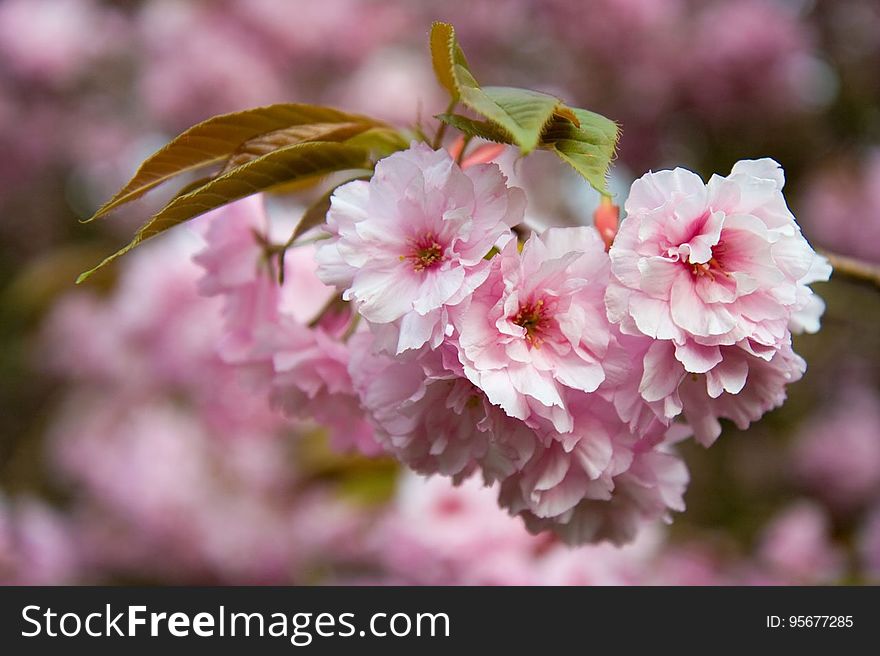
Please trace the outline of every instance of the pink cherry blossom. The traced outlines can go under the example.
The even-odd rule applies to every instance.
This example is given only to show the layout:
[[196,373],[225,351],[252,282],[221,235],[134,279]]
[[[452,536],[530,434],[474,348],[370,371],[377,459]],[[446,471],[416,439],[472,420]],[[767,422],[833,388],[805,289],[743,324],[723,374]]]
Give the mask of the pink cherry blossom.
[[199,290],[205,296],[222,296],[225,331],[219,347],[221,354],[227,362],[240,363],[264,357],[262,342],[270,338],[275,326],[285,315],[301,323],[310,322],[332,297],[334,291],[320,282],[314,272],[314,248],[298,247],[290,250],[285,257],[285,285],[278,284],[277,260],[267,255],[266,245],[274,239],[281,241],[287,238],[281,226],[271,220],[266,211],[262,196],[256,195],[236,202],[200,218],[199,228],[204,234],[205,246],[193,259],[205,270],[199,282]]
[[675,455],[651,447],[644,442],[634,446],[631,453],[612,459],[610,490],[594,483],[586,485],[586,492],[580,500],[573,494],[565,495],[575,489],[577,480],[589,475],[589,469],[578,454],[565,459],[556,448],[556,455],[549,449],[535,455],[536,471],[526,466],[523,476],[514,476],[503,482],[499,502],[512,513],[521,515],[531,532],[551,530],[567,543],[576,545],[591,542],[609,541],[619,545],[633,541],[641,528],[659,520],[671,522],[670,510],[683,511],[685,507],[683,497],[689,478],[686,465]]
[[[192,233],[175,231],[142,247],[123,261],[117,287],[107,296],[95,296],[87,286],[73,290],[50,318],[42,350],[51,358],[55,371],[73,384],[50,423],[46,441],[55,480],[72,485],[69,520],[52,529],[48,519],[33,522],[33,531],[25,526],[25,511],[11,513],[20,539],[15,544],[16,569],[29,580],[59,583],[70,580],[49,560],[77,557],[77,579],[94,576],[177,582],[283,583],[308,579],[310,567],[346,559],[355,534],[370,518],[370,513],[334,498],[331,490],[302,479],[298,463],[290,460],[290,438],[298,438],[305,426],[285,420],[268,406],[266,391],[240,385],[241,364],[225,362],[216,352],[225,328],[220,299],[199,296],[196,282],[203,273],[190,257],[198,241]],[[231,250],[225,260],[231,270],[215,272],[217,285],[235,293],[236,258]],[[295,258],[288,262],[289,284],[305,276]],[[340,422],[356,421],[361,414],[327,403],[338,409]],[[0,571],[4,566],[4,512],[0,506]],[[253,266],[238,267],[245,285],[253,278]],[[211,218],[229,218],[231,228],[240,207]],[[317,378],[321,367],[305,364],[303,369]],[[73,532],[73,543],[62,542],[68,528]],[[302,373],[302,387],[308,390],[312,380]],[[174,553],[174,558],[157,559],[155,553]],[[52,578],[37,579],[35,569]],[[340,370],[346,376],[347,355]],[[17,552],[28,548],[27,559]],[[345,430],[344,439],[357,437]],[[312,253],[306,259],[313,271]]]
[[728,417],[742,428],[784,400],[784,385],[800,378],[806,365],[790,350],[790,332],[815,331],[824,306],[807,285],[828,278],[831,266],[808,245],[784,201],[782,169],[770,159],[738,162],[726,179],[715,175],[706,186],[694,173],[681,169],[647,174],[634,183],[626,204],[627,214],[610,252],[613,276],[605,297],[609,316],[625,334],[647,336],[656,340],[645,352],[639,393],[647,403],[662,404],[661,414],[671,419],[684,409],[698,440],[708,445],[721,433],[717,417]]
[[637,440],[619,418],[612,404],[595,395],[573,395],[568,404],[573,416],[573,431],[566,433],[557,433],[551,429],[540,433],[540,444],[533,456],[516,475],[507,478],[502,485],[502,493],[507,497],[521,499],[530,513],[543,518],[559,517],[569,511],[584,499],[609,500],[614,492],[614,478],[627,470],[632,463]]
[[143,246],[130,256],[112,295],[106,298],[96,295],[90,287],[80,287],[61,298],[45,322],[43,348],[38,352],[41,364],[67,379],[104,388],[109,392],[137,399],[172,389],[189,396],[204,415],[218,438],[236,438],[257,435],[283,422],[277,413],[270,410],[265,396],[249,393],[235,370],[226,364],[217,352],[223,336],[222,306],[218,299],[201,297],[196,289],[201,271],[189,260],[199,243],[195,236],[185,231],[171,233]]
[[449,325],[447,308],[463,301],[488,276],[490,265],[483,257],[502,239],[510,237],[510,227],[522,221],[525,200],[521,189],[509,188],[496,164],[477,165],[463,171],[444,150],[434,151],[422,144],[414,144],[409,150],[393,154],[379,162],[372,180],[350,182],[335,191],[326,224],[333,237],[318,249],[319,275],[324,282],[337,285],[365,319],[376,324],[394,324],[399,333],[396,349],[398,353],[430,343],[435,347],[447,335]]
[[662,340],[674,340],[677,357],[689,372],[703,373],[719,362],[718,345],[732,345],[746,338],[759,347],[774,348],[786,340],[791,315],[806,303],[799,292],[805,280],[827,279],[831,269],[804,239],[782,196],[783,174],[777,163],[768,159],[738,162],[726,179],[715,175],[706,186],[697,175],[682,169],[647,174],[635,182],[625,206],[627,213],[610,253],[613,275],[607,298],[609,315],[627,334],[643,334]]
[[676,349],[672,341],[655,341],[644,356],[644,367],[639,389],[642,399],[654,406],[656,414],[672,418],[682,412],[697,441],[706,446],[711,445],[721,433],[720,417],[730,419],[739,429],[744,429],[769,411],[781,405],[786,397],[786,386],[800,379],[806,368],[804,360],[792,351],[789,342],[767,356],[748,351],[743,345],[718,347],[721,362],[703,375],[687,372],[681,362],[676,359]]
[[603,243],[594,228],[552,228],[529,239],[520,253],[515,242],[510,242],[494,260],[488,278],[454,317],[460,360],[467,378],[484,391],[491,402],[502,407],[508,415],[535,424],[541,419],[549,420],[558,432],[571,432],[573,423],[572,414],[565,400],[565,391],[571,389],[586,393],[594,392],[606,381],[620,376],[622,359],[616,345],[613,329],[606,320],[602,298],[610,267]]
[[[442,364],[443,357],[455,357],[447,350],[430,352],[419,358],[396,358],[375,349],[374,342],[368,333],[361,333],[352,338],[350,372],[362,404],[375,428],[375,437],[389,452],[416,471],[426,474],[439,473],[459,480],[473,473],[479,462],[488,457],[496,423],[492,419],[494,411],[481,391],[465,378],[451,372]],[[508,452],[497,444],[492,450],[490,469],[509,473],[514,466],[501,457]],[[527,435],[520,448],[533,448],[531,432],[524,428]],[[505,438],[509,443],[521,433],[514,431]],[[528,457],[514,455],[513,460],[518,461]]]
[[264,235],[268,229],[268,220],[260,196],[253,196],[214,212],[203,219],[206,245],[192,260],[206,271],[199,282],[199,291],[206,296],[223,296],[224,334],[218,346],[221,356],[229,363],[243,363],[252,358],[260,337],[259,332],[278,321],[279,289],[273,267],[257,239],[257,235]]
[[273,405],[282,409],[287,415],[304,419],[313,418],[330,430],[332,446],[341,450],[355,449],[367,455],[375,455],[382,452],[382,447],[375,439],[372,429],[365,419],[348,370],[351,355],[349,346],[320,327],[310,328],[291,321],[282,321],[270,346],[273,371],[270,395]]
[[100,380],[112,385],[136,384],[142,388],[192,384],[204,375],[202,368],[215,357],[215,344],[220,335],[218,316],[219,304],[212,300],[200,298],[196,288],[199,272],[188,260],[198,242],[191,234],[179,232],[147,244],[129,258],[130,262],[121,273],[115,292],[109,299],[102,299],[86,286],[78,288],[62,298],[46,322],[47,366],[68,376]]

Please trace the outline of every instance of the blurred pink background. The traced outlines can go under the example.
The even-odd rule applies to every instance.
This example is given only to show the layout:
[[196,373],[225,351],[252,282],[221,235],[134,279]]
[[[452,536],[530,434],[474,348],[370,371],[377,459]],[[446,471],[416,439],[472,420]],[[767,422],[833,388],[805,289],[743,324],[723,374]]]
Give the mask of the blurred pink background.
[[[491,490],[409,475],[387,458],[344,455],[330,449],[323,427],[281,419],[215,353],[220,321],[217,300],[198,295],[193,255],[200,238],[184,227],[155,240],[78,289],[74,277],[121,244],[163,192],[91,225],[78,224],[131,175],[140,160],[187,126],[215,114],[283,100],[326,103],[408,125],[442,111],[446,101],[432,74],[426,40],[431,20],[451,21],[481,81],[543,89],[620,121],[624,133],[612,180],[619,201],[634,176],[677,164],[708,176],[742,158],[772,156],[786,168],[788,201],[813,245],[880,264],[880,5],[874,0],[445,0],[214,0],[0,0],[0,583],[699,584],[880,584],[880,290],[841,279],[816,286],[828,305],[821,333],[797,339],[810,370],[782,407],[744,433],[729,425],[711,452],[691,444],[682,449],[692,473],[687,512],[622,549],[604,545],[571,549],[544,536],[532,536],[497,507]],[[534,214],[588,222],[595,200],[580,180],[537,157],[522,171]]]

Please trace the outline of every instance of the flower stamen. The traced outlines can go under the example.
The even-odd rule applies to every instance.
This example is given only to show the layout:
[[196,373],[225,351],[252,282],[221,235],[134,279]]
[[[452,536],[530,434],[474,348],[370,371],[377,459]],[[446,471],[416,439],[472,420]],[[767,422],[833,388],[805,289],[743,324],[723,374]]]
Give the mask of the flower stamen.
[[516,315],[511,319],[512,323],[525,329],[525,338],[529,345],[536,348],[540,348],[543,342],[549,322],[545,304],[543,299],[539,299],[533,303],[526,303],[521,305]]
[[692,274],[696,277],[707,277],[714,282],[716,275],[721,275],[730,278],[731,274],[723,268],[716,258],[712,257],[707,263],[695,263],[690,265]]
[[407,260],[412,261],[414,271],[421,272],[433,268],[444,260],[444,248],[435,238],[433,233],[427,233],[420,239],[411,241],[412,249],[409,254],[400,256],[400,261]]

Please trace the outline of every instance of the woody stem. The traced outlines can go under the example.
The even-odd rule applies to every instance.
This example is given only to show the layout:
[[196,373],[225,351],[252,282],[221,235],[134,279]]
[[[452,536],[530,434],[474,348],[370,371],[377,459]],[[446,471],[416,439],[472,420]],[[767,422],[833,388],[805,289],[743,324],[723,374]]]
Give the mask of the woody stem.
[[854,258],[833,253],[823,249],[821,252],[830,262],[834,270],[834,275],[851,279],[860,282],[869,284],[880,289],[880,266]]

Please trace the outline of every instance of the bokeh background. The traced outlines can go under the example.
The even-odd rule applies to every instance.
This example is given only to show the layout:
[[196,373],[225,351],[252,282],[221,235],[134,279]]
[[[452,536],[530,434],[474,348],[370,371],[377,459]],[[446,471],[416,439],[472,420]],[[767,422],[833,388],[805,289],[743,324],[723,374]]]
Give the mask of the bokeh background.
[[[120,245],[162,196],[136,203],[101,223],[79,224],[129,176],[142,158],[184,128],[211,115],[277,101],[328,102],[407,125],[441,111],[446,103],[431,73],[426,41],[431,20],[451,20],[480,80],[543,89],[618,120],[624,131],[613,180],[621,200],[630,181],[647,170],[682,165],[709,177],[743,158],[773,156],[786,168],[788,199],[808,238],[818,247],[880,265],[880,4],[875,0],[443,0],[210,0],[0,0],[0,583],[209,583],[848,584],[880,582],[880,288],[839,276],[816,288],[828,303],[822,332],[795,343],[810,365],[805,379],[790,388],[788,403],[743,433],[728,425],[714,448],[683,447],[692,476],[685,512],[671,525],[648,529],[633,546],[569,549],[545,537],[533,537],[496,507],[491,490],[416,479],[387,459],[335,454],[319,426],[286,422],[246,389],[213,350],[220,308],[196,293],[192,235],[183,228],[154,241],[79,289],[74,276]],[[580,181],[535,157],[526,167],[532,215],[548,221],[589,222],[592,199]]]

